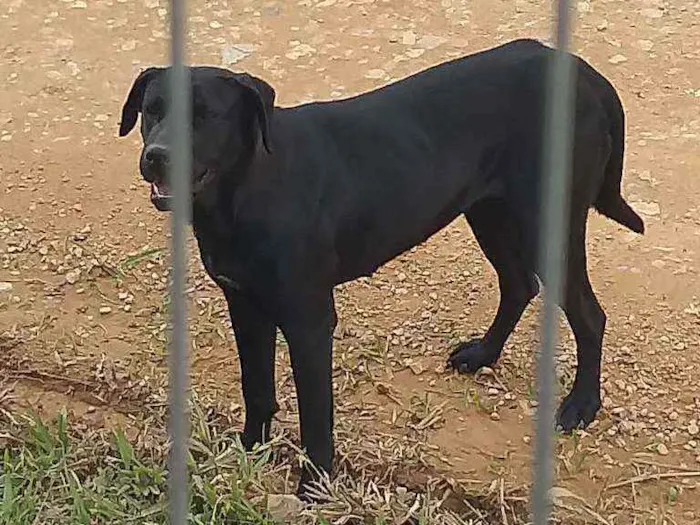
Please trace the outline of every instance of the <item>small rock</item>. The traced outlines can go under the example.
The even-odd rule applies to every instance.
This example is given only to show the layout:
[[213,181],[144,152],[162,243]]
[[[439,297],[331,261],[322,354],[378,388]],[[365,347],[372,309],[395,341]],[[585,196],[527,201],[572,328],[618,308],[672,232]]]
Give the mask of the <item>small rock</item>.
[[500,421],[501,419],[501,418],[499,414],[500,413],[494,412],[490,414],[490,418],[494,421]]
[[662,443],[660,443],[659,445],[658,443],[657,450],[658,454],[665,456],[669,454],[669,450],[668,450],[667,446]]
[[81,273],[80,269],[76,269],[70,271],[66,273],[65,277],[65,281],[69,284],[74,284],[79,280]]
[[396,489],[396,493],[399,500],[399,501],[404,502],[406,501],[408,494],[408,490],[407,488],[402,486],[398,486]]
[[267,510],[273,520],[285,523],[290,522],[294,522],[299,516],[305,504],[300,499],[293,495],[279,494],[270,494],[267,499]]
[[587,1],[581,1],[577,3],[577,11],[580,13],[587,13],[591,11],[591,6],[589,2]]
[[698,435],[699,432],[700,434],[700,429],[698,426],[697,422],[693,421],[691,421],[687,429],[689,434],[692,436]]
[[418,45],[423,48],[431,50],[436,48],[444,44],[447,40],[446,38],[437,36],[427,35],[419,39]]
[[414,374],[416,375],[420,375],[426,370],[420,362],[415,362],[417,363],[412,363],[408,366]]
[[610,64],[619,64],[627,61],[627,57],[621,54],[616,54],[609,59]]
[[13,287],[12,283],[8,282],[0,282],[0,293],[10,292],[13,288]]
[[102,306],[104,307],[100,307],[99,312],[100,314],[105,315],[111,313],[112,309],[111,307],[107,306]]
[[137,45],[137,44],[136,40],[130,39],[121,44],[120,49],[123,51],[132,51],[136,49]]
[[366,78],[371,79],[382,79],[386,76],[386,72],[382,69],[370,69],[365,75]]
[[253,52],[253,46],[245,44],[239,44],[237,45],[227,46],[222,49],[221,56],[222,64],[226,66],[234,64],[242,60],[248,56]]
[[644,40],[644,39],[638,41],[639,47],[644,51],[649,51],[653,48],[654,44],[653,41],[649,40]]
[[651,216],[658,216],[661,210],[659,204],[656,202],[648,202],[640,201],[632,204],[633,208],[634,208],[640,213],[644,215]]
[[402,43],[405,45],[412,46],[416,44],[417,38],[415,34],[412,31],[408,31],[403,33],[402,38]]
[[414,49],[410,49],[406,52],[406,56],[410,58],[417,58],[421,56],[425,53],[425,49],[419,48],[412,48]]
[[661,18],[663,15],[663,11],[661,8],[653,7],[655,8],[650,8],[642,9],[641,12],[642,16],[647,17],[645,18],[656,19]]

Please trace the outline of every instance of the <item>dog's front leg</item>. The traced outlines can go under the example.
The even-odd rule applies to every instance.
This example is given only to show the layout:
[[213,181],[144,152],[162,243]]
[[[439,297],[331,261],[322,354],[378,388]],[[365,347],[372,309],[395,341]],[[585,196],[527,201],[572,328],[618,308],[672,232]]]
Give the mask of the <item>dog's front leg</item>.
[[301,442],[313,466],[305,466],[302,471],[298,494],[303,498],[307,493],[305,486],[316,479],[321,472],[331,475],[334,450],[333,441],[332,343],[332,337],[337,319],[331,290],[321,297],[306,298],[294,306],[294,310],[280,326],[289,346],[298,400],[300,423]]
[[239,355],[242,377],[242,387],[245,406],[245,422],[241,440],[247,450],[251,450],[255,443],[263,443],[269,440],[272,417],[278,409],[275,391],[275,342],[276,326],[248,300],[238,293],[228,290],[224,292],[228,305]]

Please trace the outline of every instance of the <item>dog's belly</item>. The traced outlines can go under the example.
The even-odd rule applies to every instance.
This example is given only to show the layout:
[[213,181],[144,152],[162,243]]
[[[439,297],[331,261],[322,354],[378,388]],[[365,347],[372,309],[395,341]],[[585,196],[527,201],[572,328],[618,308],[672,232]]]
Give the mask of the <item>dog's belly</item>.
[[473,203],[489,196],[497,195],[501,190],[501,180],[480,172],[473,163],[463,162],[464,168],[439,170],[425,169],[422,175],[413,172],[403,177],[397,177],[388,184],[383,184],[359,193],[357,199],[343,202],[352,213],[342,213],[335,234],[334,245],[337,258],[337,282],[343,282],[372,274],[380,267],[401,254],[424,242],[468,210]]
[[336,241],[336,252],[338,257],[337,270],[337,283],[347,282],[360,277],[369,277],[382,266],[403,253],[424,242],[461,215],[465,208],[462,201],[457,201],[429,218],[418,217],[399,219],[393,218],[384,222],[362,221],[351,231],[346,231],[344,236]]

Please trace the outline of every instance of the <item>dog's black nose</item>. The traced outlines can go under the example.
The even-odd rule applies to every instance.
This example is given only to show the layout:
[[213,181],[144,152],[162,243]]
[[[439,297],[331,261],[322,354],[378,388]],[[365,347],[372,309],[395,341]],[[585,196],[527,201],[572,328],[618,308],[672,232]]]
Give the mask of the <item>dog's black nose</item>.
[[163,179],[166,175],[169,159],[169,153],[167,148],[161,145],[154,144],[146,147],[143,154],[142,173],[145,179],[150,182],[156,182]]
[[149,145],[145,151],[145,158],[147,163],[154,165],[160,165],[167,166],[169,156],[168,151],[164,146],[158,145]]

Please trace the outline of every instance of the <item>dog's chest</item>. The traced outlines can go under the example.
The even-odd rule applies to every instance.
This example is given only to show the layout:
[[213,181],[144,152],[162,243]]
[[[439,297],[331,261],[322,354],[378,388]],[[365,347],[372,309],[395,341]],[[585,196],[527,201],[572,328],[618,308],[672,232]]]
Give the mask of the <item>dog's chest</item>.
[[209,277],[224,291],[249,293],[256,294],[263,292],[261,288],[266,288],[269,284],[271,273],[267,261],[256,255],[258,250],[251,243],[239,242],[232,238],[204,237],[197,235],[202,263]]
[[219,287],[232,291],[240,291],[241,287],[240,281],[240,277],[236,278],[236,272],[232,270],[230,262],[221,258],[217,258],[215,254],[203,252],[202,259],[205,269],[210,277]]
[[204,268],[211,279],[221,288],[225,290],[238,291],[242,288],[242,283],[245,279],[245,272],[242,270],[240,262],[236,261],[235,254],[235,248],[230,240],[221,239],[211,235],[207,235],[203,232],[199,231],[195,231],[201,258]]

